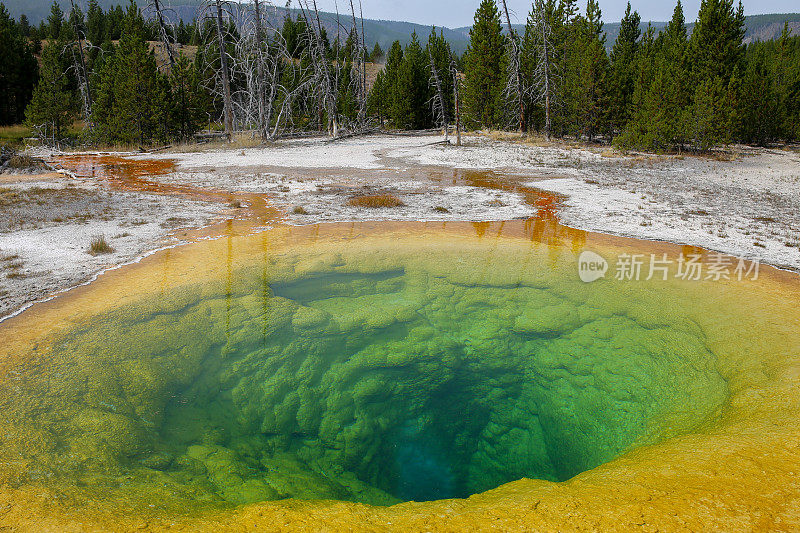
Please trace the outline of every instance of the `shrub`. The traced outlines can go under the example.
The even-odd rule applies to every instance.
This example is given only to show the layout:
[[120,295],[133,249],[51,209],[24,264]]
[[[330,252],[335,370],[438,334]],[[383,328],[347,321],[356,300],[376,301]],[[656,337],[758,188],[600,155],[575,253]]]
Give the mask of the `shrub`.
[[350,198],[349,202],[350,206],[372,208],[387,208],[400,207],[405,205],[400,199],[392,195],[386,194],[380,195],[359,196]]
[[104,254],[114,253],[114,248],[106,241],[105,237],[101,235],[93,238],[90,244],[89,253],[94,256]]

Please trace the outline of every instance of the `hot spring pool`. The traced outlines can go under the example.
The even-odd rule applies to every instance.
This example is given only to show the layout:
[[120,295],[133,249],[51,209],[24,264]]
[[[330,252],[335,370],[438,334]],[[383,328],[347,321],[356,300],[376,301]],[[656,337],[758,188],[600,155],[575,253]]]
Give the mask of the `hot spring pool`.
[[[45,494],[49,511],[120,513],[189,519],[203,513],[238,513],[254,502],[273,510],[298,505],[327,507],[320,500],[369,504],[372,512],[406,501],[425,502],[478,495],[467,501],[529,487],[519,498],[557,501],[562,495],[611,482],[624,490],[652,493],[655,481],[703,472],[728,445],[758,447],[777,433],[798,431],[785,417],[797,417],[798,285],[794,277],[766,269],[759,281],[579,281],[576,254],[587,247],[611,258],[621,252],[681,253],[680,248],[593,236],[558,227],[544,231],[516,222],[485,225],[370,224],[275,230],[253,236],[217,240],[164,252],[46,304],[39,305],[2,325],[0,401],[3,413],[0,473],[4,494],[17,499]],[[798,467],[782,459],[775,472]],[[735,453],[755,462],[750,450]]]

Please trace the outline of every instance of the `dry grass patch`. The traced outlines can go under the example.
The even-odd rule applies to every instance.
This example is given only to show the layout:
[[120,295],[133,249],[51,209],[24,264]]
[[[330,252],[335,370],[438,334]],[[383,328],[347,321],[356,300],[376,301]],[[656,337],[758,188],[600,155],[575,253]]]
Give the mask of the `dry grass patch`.
[[527,136],[518,132],[513,132],[498,130],[491,130],[484,133],[493,140],[498,141],[503,141],[520,142],[526,140]]
[[26,126],[18,125],[12,126],[4,126],[0,127],[0,144],[21,145],[26,137],[32,136],[32,130]]
[[611,148],[603,150],[600,154],[602,158],[620,158],[627,157],[622,153],[612,148]]
[[524,133],[492,130],[479,133],[495,141],[499,141],[520,144],[537,147],[551,147],[558,144],[552,140],[548,140],[545,135],[537,132]]
[[2,261],[2,268],[7,270],[6,278],[10,279],[20,279],[26,277],[22,270],[24,263],[18,254],[7,254],[0,257],[0,261]]
[[307,210],[304,207],[300,206],[296,206],[292,209],[293,214],[300,215],[305,215],[309,214]]
[[17,169],[25,169],[34,166],[37,161],[30,157],[25,155],[18,155],[14,155],[9,159],[7,164],[8,168]]
[[160,227],[167,229],[186,225],[190,222],[189,218],[184,217],[170,216],[165,221],[160,224]]
[[406,205],[398,198],[389,194],[385,194],[381,195],[372,195],[352,197],[348,200],[349,205],[356,207],[375,208],[391,208],[400,207]]
[[722,162],[733,162],[739,160],[739,154],[733,151],[728,152],[726,151],[716,151],[709,154],[709,159]]
[[0,188],[0,206],[6,206],[14,204],[20,200],[21,195],[19,191],[11,188]]
[[107,242],[104,236],[100,235],[93,238],[90,244],[88,253],[94,256],[105,254],[109,254],[114,252],[114,248]]
[[[256,148],[265,146],[264,141],[257,135],[250,133],[239,133],[234,135],[230,142],[223,137],[214,137],[204,141],[197,142],[191,141],[175,144],[163,151],[169,153],[188,153],[203,152],[221,150],[240,150],[248,148]],[[246,153],[241,154],[246,156]]]

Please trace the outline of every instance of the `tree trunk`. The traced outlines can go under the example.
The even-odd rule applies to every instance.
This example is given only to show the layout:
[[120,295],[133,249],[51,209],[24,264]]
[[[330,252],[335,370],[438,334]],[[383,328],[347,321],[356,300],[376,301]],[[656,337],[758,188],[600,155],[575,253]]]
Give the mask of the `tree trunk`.
[[457,138],[456,143],[457,146],[461,146],[461,124],[460,101],[460,93],[459,88],[460,82],[455,64],[454,63],[451,67],[453,73],[454,83],[455,112],[456,134]]
[[353,0],[350,0],[352,19],[353,24],[352,31],[354,38],[354,53],[355,51],[354,63],[356,71],[356,75],[354,78],[356,89],[356,93],[359,104],[358,119],[359,124],[363,125],[366,117],[366,95],[365,86],[362,82],[365,77],[365,59],[363,53],[363,48],[361,38],[359,35],[357,19],[355,13]]
[[502,2],[512,46],[511,47],[513,56],[512,61],[514,72],[512,73],[514,86],[512,90],[515,92],[519,107],[518,117],[520,134],[525,132],[525,112],[523,96],[524,92],[522,84],[521,67],[520,48],[517,35],[511,23],[506,0],[502,0]]
[[542,43],[542,52],[541,56],[544,87],[545,111],[545,134],[548,141],[550,140],[552,127],[551,112],[551,93],[552,89],[551,70],[551,56],[552,52],[549,45],[549,32],[548,24],[544,10],[543,1],[537,0],[537,9],[539,16],[539,21]]
[[[91,121],[92,105],[92,101],[88,77],[88,73],[83,50],[83,40],[81,35],[80,29],[75,22],[73,26],[78,42],[78,53],[79,59],[76,68],[78,75],[78,81],[83,101],[83,113],[86,124],[90,130],[92,127]],[[75,5],[74,0],[71,0],[72,9],[75,10]]]
[[431,47],[429,47],[429,56],[430,66],[436,91],[435,99],[438,99],[438,105],[440,109],[445,138],[447,139],[449,122],[449,118],[447,113],[446,102],[444,96],[441,80],[436,66]]
[[225,134],[229,141],[233,138],[233,113],[231,97],[228,60],[225,44],[222,21],[222,7],[221,0],[215,0],[217,14],[216,19],[217,36],[219,45],[222,82],[223,88],[224,120]]
[[258,122],[259,130],[262,140],[267,140],[269,137],[270,119],[271,121],[270,113],[266,108],[263,84],[265,80],[265,73],[263,56],[264,50],[262,49],[263,43],[263,33],[261,23],[261,8],[259,0],[254,0],[255,29],[257,72],[257,79],[256,83],[258,112]]
[[160,30],[162,41],[166,50],[171,68],[173,68],[175,64],[175,58],[169,38],[166,26],[159,1],[159,0],[154,0],[154,8],[156,12]]

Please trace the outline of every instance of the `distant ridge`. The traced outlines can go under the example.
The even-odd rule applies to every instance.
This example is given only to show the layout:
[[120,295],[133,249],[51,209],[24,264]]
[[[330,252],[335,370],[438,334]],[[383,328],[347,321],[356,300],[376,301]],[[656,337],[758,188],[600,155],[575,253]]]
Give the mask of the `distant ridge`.
[[[396,39],[405,45],[410,41],[413,32],[417,33],[421,42],[426,40],[433,26],[400,21],[364,19],[365,40],[370,48],[377,42],[386,51]],[[800,35],[800,13],[772,14],[747,16],[745,42],[774,40],[779,37],[783,28],[784,22],[788,22],[793,35]],[[49,13],[52,0],[1,0],[14,18],[18,18],[24,12],[32,25],[38,25]],[[451,28],[437,27],[437,32],[441,30],[455,52],[460,54],[465,51],[469,43],[469,27]],[[173,0],[170,6],[176,17],[190,22],[196,15],[200,0]],[[607,48],[611,48],[619,33],[619,21],[604,24]],[[322,13],[322,20],[331,39],[336,35],[336,15],[332,13]],[[115,0],[98,0],[99,5],[105,10],[117,4],[127,5],[127,1]],[[271,8],[270,19],[282,19],[287,11],[283,8]],[[666,27],[666,22],[650,22],[657,32]],[[70,0],[58,0],[65,12],[69,10]],[[86,0],[76,0],[77,4],[85,8]],[[348,14],[342,14],[342,19],[347,27]],[[694,22],[687,24],[688,32],[692,31]],[[524,24],[515,26],[520,31],[524,30]],[[687,13],[687,18],[691,19],[695,15]],[[292,8],[291,12],[296,15],[298,10]],[[642,29],[646,28],[647,22],[643,22]],[[144,8],[143,0],[138,3]]]

